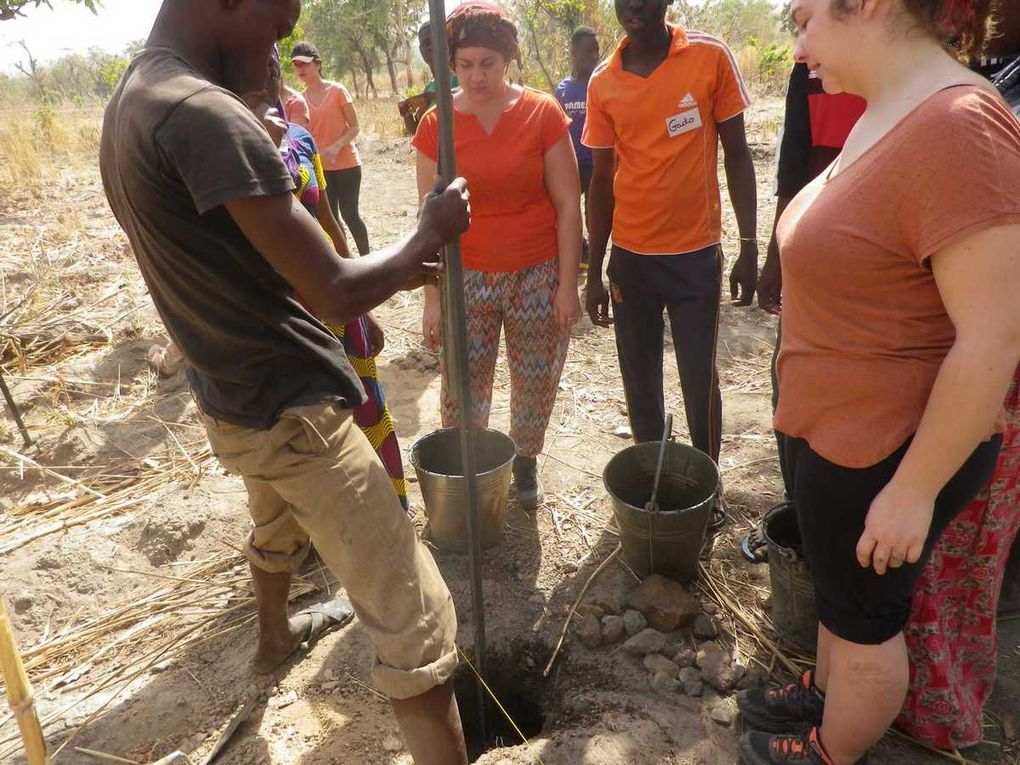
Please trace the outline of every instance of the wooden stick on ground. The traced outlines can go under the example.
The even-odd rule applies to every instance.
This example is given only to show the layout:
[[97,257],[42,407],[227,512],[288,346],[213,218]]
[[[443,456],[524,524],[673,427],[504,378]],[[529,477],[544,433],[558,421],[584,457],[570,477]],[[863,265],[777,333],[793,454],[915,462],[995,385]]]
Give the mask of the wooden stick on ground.
[[6,447],[0,446],[0,453],[12,459],[22,462],[43,472],[55,478],[65,484],[77,487],[99,499],[106,500],[107,496],[93,489],[82,482],[65,476],[42,465],[30,458]]
[[579,593],[565,621],[556,646],[543,673],[543,677],[548,677],[565,640],[571,622],[580,604],[591,584],[602,572],[622,551],[622,544],[618,544],[616,548],[604,559],[590,576]]
[[49,761],[46,745],[35,709],[32,690],[19,655],[8,616],[4,597],[0,594],[0,664],[6,684],[8,699],[17,720],[24,744],[28,765],[48,765]]
[[130,760],[117,756],[94,750],[79,747],[75,747],[73,751],[103,761],[120,763],[126,765],[143,765],[135,760]]

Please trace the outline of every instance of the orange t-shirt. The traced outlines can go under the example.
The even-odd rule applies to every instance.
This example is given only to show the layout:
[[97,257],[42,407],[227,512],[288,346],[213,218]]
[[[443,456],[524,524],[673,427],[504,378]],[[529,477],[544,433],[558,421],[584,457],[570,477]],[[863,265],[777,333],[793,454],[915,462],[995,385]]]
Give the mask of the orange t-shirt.
[[[546,189],[544,177],[544,155],[567,134],[570,121],[553,96],[526,88],[518,101],[502,114],[492,133],[488,134],[475,116],[454,111],[454,135],[458,175],[467,179],[471,200],[472,220],[470,229],[461,238],[464,268],[480,271],[510,272],[532,267],[555,257],[558,251],[555,210]],[[433,108],[421,120],[411,144],[434,162],[438,160],[438,112]]]
[[806,440],[824,459],[852,469],[872,466],[890,455],[917,430],[942,363],[955,342],[955,332],[927,259],[962,237],[997,226],[1020,223],[1020,125],[997,94],[972,86],[949,88],[925,101],[854,162],[831,179],[824,172],[792,200],[778,226],[783,278],[783,332],[778,362],[779,402],[775,417],[776,430]]
[[359,154],[353,142],[342,148],[332,161],[327,160],[325,153],[326,149],[336,142],[350,127],[343,108],[354,101],[346,87],[337,83],[327,83],[326,94],[318,105],[306,93],[304,97],[308,106],[310,121],[309,128],[322,155],[324,171],[336,171],[356,167],[361,164]]
[[615,148],[619,163],[614,183],[615,205],[612,235],[614,244],[641,255],[691,253],[721,241],[721,203],[717,172],[718,146],[717,124],[741,114],[751,102],[731,52],[723,42],[706,34],[671,27],[673,41],[667,58],[646,79],[623,70],[622,52],[630,41],[625,37],[611,57],[596,69],[589,83],[587,120],[581,143],[595,149]]

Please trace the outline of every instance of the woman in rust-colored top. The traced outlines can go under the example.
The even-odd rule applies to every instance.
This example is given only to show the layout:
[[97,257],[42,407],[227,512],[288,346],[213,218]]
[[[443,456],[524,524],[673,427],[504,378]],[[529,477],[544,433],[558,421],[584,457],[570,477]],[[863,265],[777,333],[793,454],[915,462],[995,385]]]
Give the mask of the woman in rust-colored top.
[[749,765],[779,763],[854,764],[880,739],[903,705],[910,675],[903,630],[910,614],[913,587],[931,550],[948,524],[975,496],[992,474],[1000,447],[1002,405],[1020,354],[1020,126],[989,83],[960,65],[945,44],[955,38],[966,55],[981,48],[988,13],[987,0],[793,0],[792,15],[799,32],[797,58],[819,74],[827,91],[860,94],[869,104],[834,164],[793,199],[778,227],[783,273],[783,336],[778,363],[780,395],[774,426],[785,435],[785,455],[806,554],[814,580],[820,621],[816,669],[788,687],[742,694],[739,704],[752,730],[741,741],[742,756]]
[[[514,489],[519,505],[532,510],[545,500],[537,463],[554,406],[569,344],[570,330],[581,314],[577,283],[581,244],[580,190],[575,156],[568,131],[570,121],[552,95],[510,84],[506,77],[511,62],[521,61],[517,29],[499,5],[471,0],[458,6],[447,19],[451,66],[462,86],[453,96],[453,128],[458,168],[472,188],[472,227],[462,238],[473,426],[487,427],[501,334],[505,336],[510,382],[510,435],[517,449],[512,469]],[[412,144],[417,150],[418,191],[423,198],[434,186],[439,155],[438,114],[434,109],[423,116]],[[442,341],[439,289],[431,284],[426,289],[422,329],[426,342],[436,348]],[[444,365],[442,376],[442,417],[445,428],[457,425],[459,413]]]

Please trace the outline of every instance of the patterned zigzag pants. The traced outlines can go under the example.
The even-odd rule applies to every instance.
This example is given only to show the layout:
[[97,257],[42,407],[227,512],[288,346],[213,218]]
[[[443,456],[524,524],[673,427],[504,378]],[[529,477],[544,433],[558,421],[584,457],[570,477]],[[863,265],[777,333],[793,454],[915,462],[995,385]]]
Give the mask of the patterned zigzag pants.
[[[491,406],[494,374],[499,349],[501,329],[505,329],[507,356],[511,381],[511,425],[509,433],[520,456],[534,457],[542,451],[545,435],[554,405],[569,343],[569,335],[556,326],[553,309],[553,299],[559,283],[557,259],[553,258],[537,266],[515,272],[500,273],[465,270],[465,294],[467,306],[470,386],[473,403],[473,426],[487,428]],[[458,426],[458,407],[444,367],[442,378],[442,418],[444,427]]]

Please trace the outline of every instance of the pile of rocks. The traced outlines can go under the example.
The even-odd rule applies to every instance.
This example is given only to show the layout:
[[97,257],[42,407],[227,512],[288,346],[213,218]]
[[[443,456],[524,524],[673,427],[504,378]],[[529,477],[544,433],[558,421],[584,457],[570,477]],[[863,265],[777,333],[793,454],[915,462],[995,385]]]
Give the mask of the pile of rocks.
[[[713,602],[702,603],[677,582],[655,574],[628,592],[595,597],[578,608],[579,617],[574,626],[576,638],[589,649],[620,644],[618,650],[642,664],[649,674],[649,686],[658,693],[701,697],[707,685],[723,695],[761,685],[763,679],[760,672],[733,661],[731,653],[718,642],[720,631],[716,617],[719,609]],[[724,725],[732,722],[732,718],[716,720]]]

